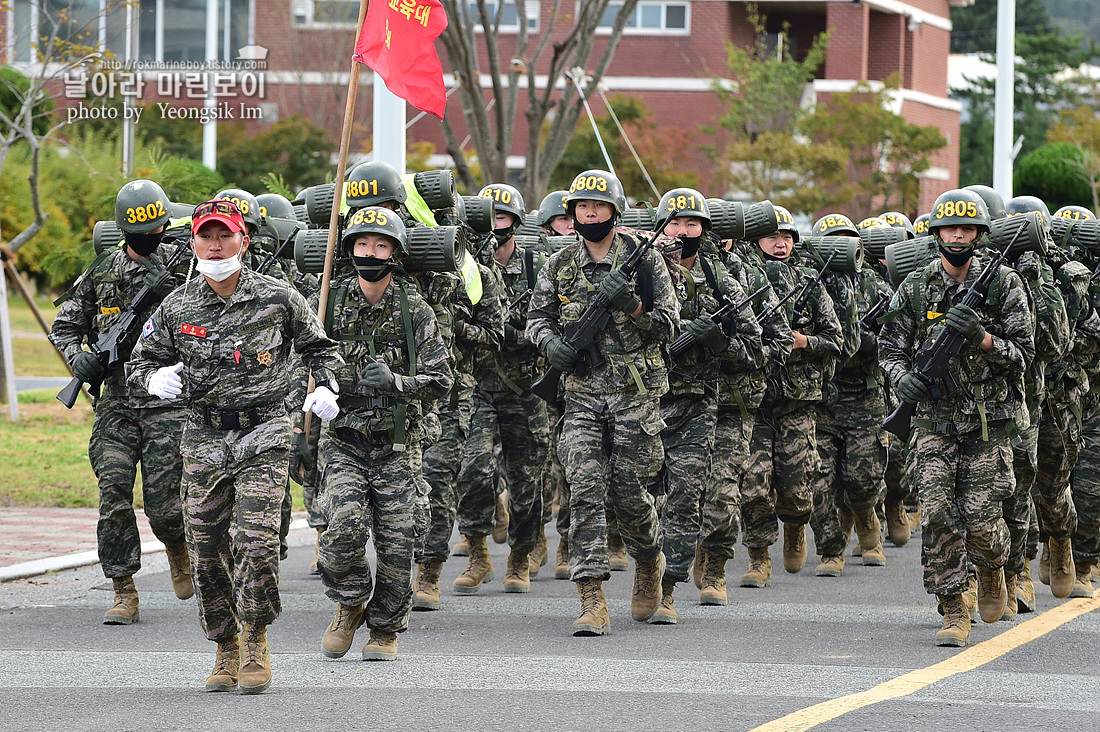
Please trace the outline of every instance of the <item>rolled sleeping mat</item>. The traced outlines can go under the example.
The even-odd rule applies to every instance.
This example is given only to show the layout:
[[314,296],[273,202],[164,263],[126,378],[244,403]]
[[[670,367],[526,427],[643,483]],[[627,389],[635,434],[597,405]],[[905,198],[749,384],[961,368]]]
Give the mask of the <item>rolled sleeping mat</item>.
[[859,230],[859,237],[862,241],[866,256],[876,261],[881,260],[885,257],[885,249],[889,246],[907,240],[907,233],[903,228],[889,227],[873,227]]
[[335,185],[330,183],[308,187],[303,193],[309,223],[320,226],[326,226],[330,223],[334,197]]
[[887,246],[885,250],[885,257],[888,274],[895,289],[912,272],[918,270],[934,258],[937,251],[934,237],[929,235],[912,239],[906,239],[895,244]]
[[854,274],[861,271],[864,261],[864,251],[862,242],[859,237],[842,236],[812,236],[802,241],[801,247],[815,251],[822,264],[832,256],[828,267],[832,271],[848,274]]
[[538,211],[527,213],[523,221],[516,231],[516,235],[533,236],[545,235],[543,228],[537,222]]
[[550,253],[555,253],[565,247],[578,242],[578,237],[574,235],[575,236],[553,236],[547,237],[545,246]]
[[482,196],[463,196],[459,199],[463,202],[465,221],[476,233],[486,234],[492,231],[495,225],[495,212],[494,203],[491,198]]
[[711,230],[720,240],[741,240],[745,234],[745,205],[739,201],[712,201],[709,205],[711,220]]
[[751,205],[744,208],[744,240],[754,242],[777,231],[778,227],[774,206],[768,199]]
[[1059,217],[1052,217],[1051,232],[1054,242],[1064,249],[1072,247],[1083,249],[1090,252],[1094,258],[1100,253],[1100,220],[1075,220]]
[[94,225],[92,238],[94,250],[97,256],[104,251],[117,247],[124,239],[123,233],[114,220],[97,221]]
[[1049,223],[1040,211],[1030,211],[1024,214],[1015,215],[995,220],[991,224],[987,238],[990,247],[1000,252],[1005,248],[1027,220],[1030,224],[1024,233],[1018,239],[1006,256],[1007,261],[1014,261],[1024,252],[1033,251],[1045,257],[1048,251],[1048,243],[1050,239]]
[[[319,274],[323,272],[329,232],[327,229],[308,229],[301,232],[295,240],[294,251],[294,256],[297,267],[302,273]],[[339,251],[339,241],[336,247]]]
[[414,184],[418,192],[430,209],[435,210],[455,207],[458,198],[458,194],[454,175],[451,170],[431,170],[414,173]]
[[195,204],[176,203],[172,202],[170,205],[170,216],[174,219],[188,218],[192,217],[195,206]]
[[655,220],[653,210],[648,207],[643,208],[630,208],[622,212],[617,225],[625,227],[647,231],[652,231],[655,224]]
[[[434,271],[443,272],[457,272],[465,256],[465,242],[458,227],[450,226],[433,227],[414,227],[407,230],[406,247],[408,251],[402,261],[402,265],[408,272]],[[294,257],[299,270],[307,273],[320,274],[323,270],[328,238],[328,229],[310,229],[301,231],[295,241]]]
[[304,201],[300,202],[296,202],[292,204],[297,220],[308,225],[312,223],[309,218],[307,206],[305,205]]

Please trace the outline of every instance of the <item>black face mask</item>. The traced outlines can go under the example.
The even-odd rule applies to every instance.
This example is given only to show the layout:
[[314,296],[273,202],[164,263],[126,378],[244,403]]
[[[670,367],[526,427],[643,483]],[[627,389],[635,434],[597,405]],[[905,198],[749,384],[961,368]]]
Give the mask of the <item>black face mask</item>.
[[148,257],[156,250],[163,238],[163,232],[148,234],[142,234],[126,232],[124,234],[126,245],[138,255],[144,257]]
[[393,270],[395,263],[389,259],[382,259],[372,256],[366,257],[352,256],[354,266],[359,277],[369,282],[377,282],[381,280]]
[[971,259],[975,251],[975,247],[971,246],[967,249],[961,252],[953,252],[949,249],[940,241],[938,247],[939,251],[949,263],[955,267],[962,267]]
[[700,249],[703,238],[702,236],[696,237],[692,237],[680,236],[679,238],[682,243],[680,254],[682,260],[696,255]]
[[597,223],[589,224],[581,223],[574,217],[574,231],[586,241],[595,242],[603,241],[611,232],[615,225],[614,216],[606,221]]
[[495,244],[497,248],[504,246],[513,235],[516,227],[514,226],[510,226],[502,229],[493,229],[493,235],[495,239]]

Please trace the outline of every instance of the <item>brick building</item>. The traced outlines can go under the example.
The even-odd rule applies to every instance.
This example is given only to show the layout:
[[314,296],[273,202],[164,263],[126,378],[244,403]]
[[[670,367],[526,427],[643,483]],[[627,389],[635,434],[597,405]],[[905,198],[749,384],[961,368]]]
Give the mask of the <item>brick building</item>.
[[[914,123],[938,126],[950,143],[933,157],[933,168],[922,179],[921,210],[926,210],[939,193],[957,184],[960,105],[948,98],[949,6],[971,4],[968,0],[761,0],[757,4],[767,19],[766,32],[773,36],[786,26],[791,53],[804,54],[816,33],[833,30],[825,62],[802,99],[809,104],[831,93],[847,91],[859,82],[877,83],[897,73],[903,84],[893,100],[895,110]],[[640,97],[660,125],[672,125],[700,143],[705,142],[699,126],[715,122],[723,107],[712,90],[713,80],[726,77],[726,42],[749,46],[756,35],[746,15],[746,3],[721,0],[641,0],[604,80],[607,93]],[[263,119],[248,121],[252,125],[269,123],[280,117],[300,114],[337,135],[342,117],[359,0],[219,0],[219,60],[239,59],[242,46],[257,46],[265,64],[262,97],[256,100]],[[139,0],[138,58],[147,62],[178,63],[205,60],[204,34],[207,0]],[[8,61],[29,62],[35,15],[29,0],[12,0],[8,11],[0,14]],[[444,150],[439,123],[409,107],[408,143],[427,141]],[[98,25],[98,41],[121,58],[124,12],[114,12]],[[369,148],[371,94],[360,91],[352,149]],[[512,60],[518,26],[514,4],[506,2],[498,57]],[[551,1],[527,0],[530,35],[538,37],[550,21]],[[202,100],[165,94],[148,84],[142,98],[148,104],[166,99],[182,105],[200,105]],[[461,140],[465,133],[459,100],[451,98],[447,116]],[[526,138],[522,95],[514,138],[520,146]],[[551,38],[565,37],[570,27],[559,19]],[[508,160],[513,167],[521,166],[523,149],[516,149]],[[102,0],[80,2],[93,17]],[[598,59],[606,41],[597,38],[592,59]],[[440,42],[447,84],[454,83]],[[592,100],[595,113],[602,113],[602,101],[595,95]],[[362,74],[364,88],[370,84],[371,74]],[[482,69],[488,63],[482,47]]]

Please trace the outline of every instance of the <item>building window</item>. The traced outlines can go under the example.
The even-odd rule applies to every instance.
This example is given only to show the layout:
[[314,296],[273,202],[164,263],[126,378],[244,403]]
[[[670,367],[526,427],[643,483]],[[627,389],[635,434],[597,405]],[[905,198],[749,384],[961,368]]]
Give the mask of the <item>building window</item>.
[[[316,28],[354,28],[357,22],[360,5],[359,0],[292,0],[292,13],[295,25],[299,27]],[[379,2],[388,2],[388,0],[375,0]]]
[[[505,0],[501,12],[499,33],[518,33],[520,29],[518,9],[512,0]],[[527,33],[537,32],[539,27],[540,3],[528,1],[524,4],[527,18]],[[470,18],[474,26],[475,32],[482,32],[483,28],[481,24],[477,3],[470,0],[468,7]],[[488,0],[485,4],[489,18],[495,19],[498,9],[498,3],[493,0]]]
[[[690,33],[690,2],[647,2],[643,1],[636,5],[633,15],[627,19],[624,29],[625,34],[668,34],[685,35]],[[609,32],[622,6],[622,3],[610,3],[599,23],[597,32]]]

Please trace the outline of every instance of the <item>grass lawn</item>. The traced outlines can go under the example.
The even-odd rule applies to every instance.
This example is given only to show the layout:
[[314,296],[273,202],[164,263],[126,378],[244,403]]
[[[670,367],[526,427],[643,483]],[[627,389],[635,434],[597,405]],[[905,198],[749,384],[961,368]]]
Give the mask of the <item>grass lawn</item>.
[[[69,374],[53,346],[46,338],[32,312],[23,299],[17,294],[9,294],[8,304],[13,334],[13,359],[17,376],[67,377]],[[50,301],[41,299],[36,302],[48,324],[51,323],[57,311]]]

